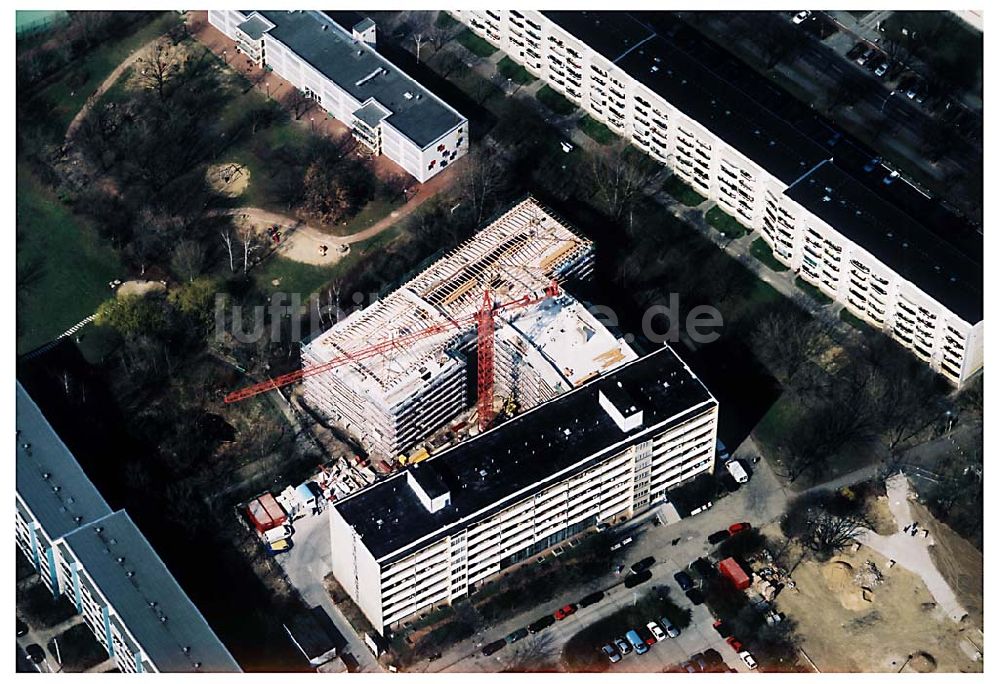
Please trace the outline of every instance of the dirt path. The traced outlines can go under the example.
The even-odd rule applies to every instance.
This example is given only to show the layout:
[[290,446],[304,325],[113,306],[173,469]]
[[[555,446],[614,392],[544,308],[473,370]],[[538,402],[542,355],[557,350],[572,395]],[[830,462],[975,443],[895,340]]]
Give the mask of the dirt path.
[[131,53],[119,64],[87,99],[80,111],[74,116],[67,129],[65,137],[67,141],[75,134],[82,122],[93,106],[100,98],[142,54],[162,37],[158,36]]
[[[447,170],[439,174],[424,184],[415,186],[415,192],[405,204],[370,226],[351,235],[341,236],[332,235],[321,228],[287,215],[257,207],[239,207],[219,211],[225,214],[241,217],[255,225],[256,229],[263,232],[273,225],[280,225],[283,237],[282,243],[275,251],[282,256],[303,263],[329,266],[345,255],[347,251],[339,251],[333,246],[348,245],[365,241],[380,234],[411,214],[424,203],[450,186],[456,174],[455,167],[461,165],[464,159],[459,159]],[[330,247],[324,256],[319,248],[324,245]]]

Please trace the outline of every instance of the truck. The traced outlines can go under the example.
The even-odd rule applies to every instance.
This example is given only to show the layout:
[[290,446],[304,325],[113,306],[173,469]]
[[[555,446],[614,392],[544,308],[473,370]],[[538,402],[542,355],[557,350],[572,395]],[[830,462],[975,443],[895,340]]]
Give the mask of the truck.
[[751,582],[749,577],[734,557],[729,557],[719,562],[718,567],[720,573],[728,579],[738,590],[745,590],[750,586]]
[[746,471],[739,462],[738,460],[733,459],[726,462],[726,468],[729,473],[737,483],[742,484],[748,481],[749,477]]

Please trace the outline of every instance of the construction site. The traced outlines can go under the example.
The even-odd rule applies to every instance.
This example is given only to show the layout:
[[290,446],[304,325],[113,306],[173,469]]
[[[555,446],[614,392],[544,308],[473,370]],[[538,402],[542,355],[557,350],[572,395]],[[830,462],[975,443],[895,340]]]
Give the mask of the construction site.
[[601,324],[586,308],[562,287],[591,277],[595,247],[534,199],[528,198],[516,204],[475,235],[386,297],[348,317],[307,344],[303,350],[303,369],[257,389],[303,380],[303,397],[307,403],[358,441],[372,458],[394,467],[426,458],[430,453],[490,427],[496,416],[511,417],[637,358],[635,351]]

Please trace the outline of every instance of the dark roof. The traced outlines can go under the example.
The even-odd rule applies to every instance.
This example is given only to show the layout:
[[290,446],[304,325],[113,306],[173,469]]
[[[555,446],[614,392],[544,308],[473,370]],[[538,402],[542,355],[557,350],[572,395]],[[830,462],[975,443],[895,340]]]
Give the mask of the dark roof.
[[427,495],[429,498],[434,499],[447,493],[449,489],[433,466],[421,467],[419,462],[409,469],[410,474]]
[[[448,527],[461,521],[464,525],[496,512],[494,507],[515,494],[520,498],[548,486],[574,472],[581,472],[607,456],[602,450],[647,438],[644,428],[669,420],[680,421],[714,398],[670,348],[665,348],[625,365],[600,379],[568,392],[466,442],[422,462],[419,469],[432,468],[451,491],[451,504],[435,514],[427,511],[407,483],[406,470],[336,503],[337,512],[355,529],[375,559],[395,560],[412,552],[403,548],[424,538],[430,540],[448,533]],[[625,435],[598,402],[597,392],[602,383],[620,381],[643,414],[643,427]]]
[[257,10],[259,14],[276,26],[267,33],[286,46],[362,104],[373,98],[391,112],[387,122],[421,147],[425,147],[449,132],[466,119],[366,44],[357,40],[337,22],[319,11],[293,11]]
[[236,27],[248,35],[247,36],[253,40],[260,40],[264,34],[271,26],[259,16],[251,16],[245,21]]
[[139,645],[161,672],[239,672],[240,668],[125,511],[119,511],[65,537],[62,543],[69,547],[93,582],[107,600]]
[[[93,521],[111,513],[111,509],[87,476],[73,455],[55,432],[21,384],[16,385],[16,428],[18,432],[16,455],[16,491],[49,537],[57,539]],[[31,444],[29,449],[24,448],[24,444]]]
[[849,240],[858,245],[915,286],[970,324],[978,323],[983,317],[983,264],[971,259],[891,205],[832,163],[825,163],[808,176],[788,189],[785,194],[829,225]]
[[570,34],[584,41],[587,45],[610,61],[614,62],[637,45],[653,36],[654,32],[627,12],[609,11],[588,12],[584,11],[546,11],[542,14]]
[[830,152],[800,133],[786,121],[776,116],[736,84],[721,78],[630,14],[623,12],[545,12],[546,16],[570,33],[616,63],[618,67],[786,184],[792,183],[823,160],[832,157]]

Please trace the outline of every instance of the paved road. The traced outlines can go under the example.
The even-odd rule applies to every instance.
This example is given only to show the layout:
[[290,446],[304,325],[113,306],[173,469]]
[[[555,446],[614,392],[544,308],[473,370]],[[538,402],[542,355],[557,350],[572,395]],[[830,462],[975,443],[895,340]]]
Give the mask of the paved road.
[[358,661],[362,672],[378,672],[382,671],[370,650],[366,647],[346,618],[333,602],[323,585],[323,578],[332,571],[332,554],[329,530],[329,508],[323,514],[302,518],[294,522],[294,546],[288,553],[280,555],[276,558],[308,607],[321,606],[348,644],[341,650],[351,653]]

